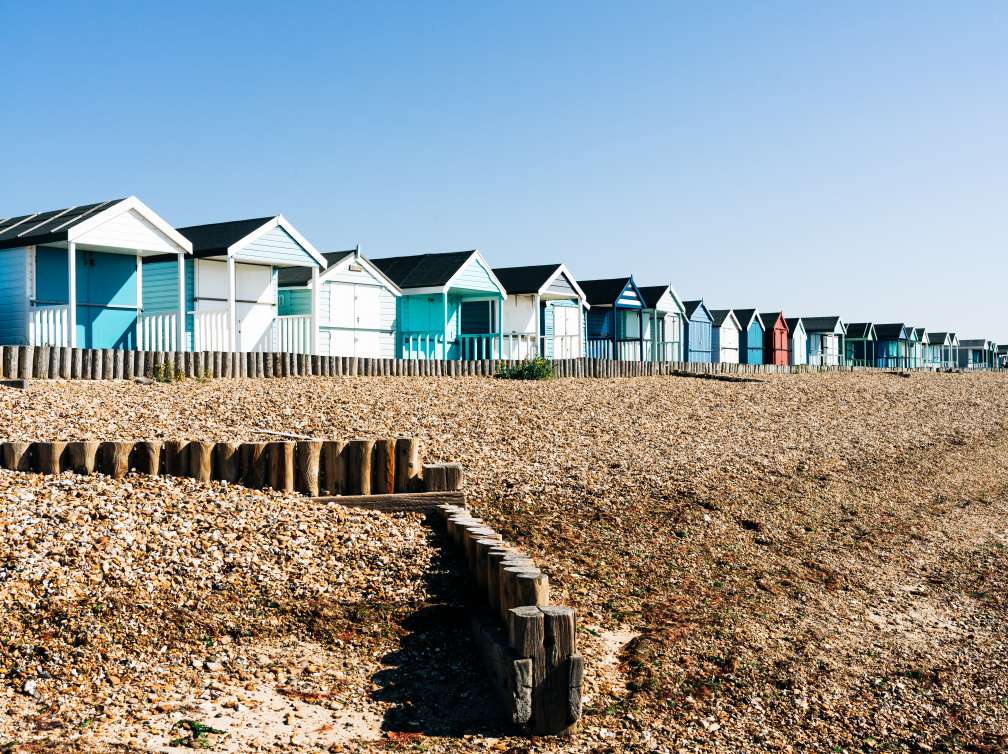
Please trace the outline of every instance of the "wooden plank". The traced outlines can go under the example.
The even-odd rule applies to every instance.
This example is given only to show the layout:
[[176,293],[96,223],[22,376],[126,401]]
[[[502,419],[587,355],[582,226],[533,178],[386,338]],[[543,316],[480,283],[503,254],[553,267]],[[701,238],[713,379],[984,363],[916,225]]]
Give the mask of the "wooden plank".
[[434,492],[432,493],[413,493],[382,495],[366,495],[324,496],[311,498],[312,501],[322,504],[333,503],[348,507],[390,512],[434,511],[439,505],[446,504],[466,506],[465,494],[461,492]]

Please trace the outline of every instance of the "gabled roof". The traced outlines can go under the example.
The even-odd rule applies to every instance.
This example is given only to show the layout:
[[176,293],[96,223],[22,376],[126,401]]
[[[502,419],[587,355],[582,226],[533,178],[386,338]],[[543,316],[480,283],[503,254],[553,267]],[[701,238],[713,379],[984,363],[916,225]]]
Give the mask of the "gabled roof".
[[583,301],[586,297],[582,288],[562,263],[551,264],[494,268],[493,273],[501,283],[508,294],[541,294],[558,276],[564,276]]
[[922,341],[926,339],[926,332],[925,328],[914,328],[914,334],[918,341]]
[[587,280],[578,280],[578,284],[584,292],[588,301],[592,306],[601,305],[612,305],[632,281],[632,276],[618,278]]
[[660,302],[661,298],[668,292],[680,313],[685,314],[685,310],[682,302],[674,289],[669,283],[665,285],[651,286],[639,286],[638,289],[641,294],[645,308],[655,310]]
[[702,299],[698,300],[684,301],[683,304],[687,319],[692,320],[694,315],[697,311],[697,310],[702,308],[709,318],[713,319],[710,311],[704,304]]
[[[296,287],[310,284],[312,277],[311,268],[299,267],[280,268],[277,274],[279,287]],[[334,266],[348,256],[356,253],[356,249],[322,253],[326,263],[325,270]]]
[[897,340],[908,339],[908,335],[904,323],[887,323],[883,324],[874,324],[877,340]]
[[266,217],[222,222],[182,227],[177,230],[192,242],[194,256],[198,258],[222,256],[233,256],[246,246],[275,228],[281,227],[323,269],[327,264],[325,257],[296,230],[282,214]]
[[835,332],[838,327],[844,331],[843,323],[838,316],[826,316],[824,317],[802,317],[802,319],[806,332]]
[[927,338],[930,345],[950,345],[950,334],[947,332],[927,332]]
[[764,331],[774,326],[778,320],[784,321],[785,328],[787,328],[787,324],[786,319],[783,318],[782,312],[763,312],[762,318],[764,325]]
[[785,322],[788,328],[789,333],[794,333],[800,325],[804,331],[804,323],[801,317],[794,318],[785,318]]
[[402,289],[414,288],[441,287],[446,285],[457,272],[465,265],[475,252],[475,250],[453,252],[433,253],[372,259],[371,261]]
[[847,339],[868,340],[874,339],[875,336],[873,323],[868,322],[860,323],[848,323],[846,335]]
[[475,258],[485,269],[492,282],[498,287],[502,295],[506,297],[507,291],[478,250],[474,249],[464,251],[433,253],[425,253],[414,255],[391,257],[369,260],[403,291],[411,289],[447,289],[455,277]]
[[737,329],[741,330],[741,325],[739,320],[735,313],[730,309],[722,309],[718,310],[709,310],[712,317],[713,323],[716,327],[722,327],[726,320],[730,320],[733,322]]
[[733,309],[734,312],[741,326],[747,330],[751,325],[754,318],[759,322],[761,329],[766,330],[765,325],[757,309],[753,308],[745,309]]
[[971,349],[985,349],[989,347],[989,341],[986,339],[963,339],[959,341],[959,346]]
[[136,197],[131,197],[109,200],[57,210],[47,211],[0,219],[0,249],[73,241],[98,224],[119,214],[134,210],[175,246],[184,251],[192,252],[192,244]]

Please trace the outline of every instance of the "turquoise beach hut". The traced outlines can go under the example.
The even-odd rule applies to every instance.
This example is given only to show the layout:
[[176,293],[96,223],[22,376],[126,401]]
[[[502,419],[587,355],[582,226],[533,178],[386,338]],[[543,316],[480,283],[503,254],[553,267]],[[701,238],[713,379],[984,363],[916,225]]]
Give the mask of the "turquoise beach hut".
[[[192,253],[192,243],[137,198],[132,197],[0,219],[0,343],[15,345],[43,345],[67,347],[133,349],[138,347],[145,288],[149,286],[143,275],[143,260],[156,255],[169,255],[173,260],[173,284],[178,287],[179,270]],[[177,295],[170,304],[176,315],[184,305]]]
[[686,314],[686,319],[684,331],[684,346],[688,363],[712,363],[712,338],[713,316],[701,300],[683,301]]
[[372,264],[402,292],[397,301],[396,353],[398,358],[415,359],[475,360],[501,358],[503,340],[502,321],[502,304],[507,298],[506,290],[478,250],[469,250],[371,259]]

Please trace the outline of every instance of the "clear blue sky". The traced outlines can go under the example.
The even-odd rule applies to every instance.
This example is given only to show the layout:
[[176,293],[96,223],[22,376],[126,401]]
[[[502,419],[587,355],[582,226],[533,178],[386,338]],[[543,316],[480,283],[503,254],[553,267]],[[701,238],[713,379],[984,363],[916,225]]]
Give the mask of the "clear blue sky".
[[177,226],[283,212],[322,250],[361,245],[372,256],[479,247],[495,266],[564,260],[581,279],[633,274],[641,284],[671,282],[684,298],[703,297],[711,306],[777,308],[799,315],[839,314],[847,320],[898,321],[1008,341],[1008,3],[996,2],[438,3],[190,3],[56,4],[0,0],[4,112],[0,122],[0,217],[135,193]]

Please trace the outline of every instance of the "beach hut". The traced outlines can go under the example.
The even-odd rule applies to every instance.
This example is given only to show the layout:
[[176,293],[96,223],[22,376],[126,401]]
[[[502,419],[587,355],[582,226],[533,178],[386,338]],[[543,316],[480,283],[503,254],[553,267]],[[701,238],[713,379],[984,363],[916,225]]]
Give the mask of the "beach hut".
[[590,308],[584,293],[564,264],[541,265],[495,268],[493,272],[508,294],[503,306],[503,359],[529,359],[540,355],[546,358],[576,358],[584,355],[585,310]]
[[880,368],[899,369],[907,367],[909,363],[910,341],[910,329],[904,323],[887,323],[883,324],[875,324],[875,365]]
[[843,363],[846,352],[844,341],[846,329],[840,318],[836,316],[824,317],[801,317],[806,332],[807,340],[807,361],[808,365],[825,366],[835,366]]
[[397,300],[397,318],[396,353],[398,358],[415,359],[481,360],[502,357],[502,307],[507,298],[506,291],[478,250],[464,251],[371,259],[372,263],[403,292]]
[[[0,343],[15,345],[43,345],[67,347],[132,349],[141,344],[141,320],[145,298],[152,283],[143,276],[143,260],[156,255],[169,255],[173,261],[172,288],[178,290],[179,270],[192,253],[192,243],[137,198],[131,197],[0,219]],[[168,304],[176,316],[184,304],[175,294]],[[173,338],[178,336],[176,323],[169,335]]]
[[618,278],[578,281],[590,306],[587,321],[587,340],[588,356],[596,358],[613,359],[624,361],[639,361],[645,359],[644,330],[642,326],[644,311],[643,295],[631,276]]
[[771,312],[762,314],[763,323],[765,327],[764,340],[764,363],[775,365],[788,365],[790,361],[789,352],[789,333],[786,321],[782,312]]
[[788,329],[789,355],[791,365],[807,365],[808,350],[807,337],[804,327],[804,323],[800,317],[784,319]]
[[925,366],[935,369],[945,369],[952,365],[945,362],[945,354],[950,345],[950,333],[946,332],[927,332],[927,346],[925,358]]
[[687,361],[691,363],[712,363],[712,338],[713,316],[701,300],[683,301],[686,318],[684,324],[684,347]]
[[653,362],[683,362],[683,352],[682,347],[685,316],[685,307],[670,284],[658,286],[641,286],[640,291],[645,304],[644,313],[644,334],[645,348]]
[[1008,368],[1008,344],[999,344],[997,347],[997,368],[1001,370]]
[[278,321],[283,322],[296,317],[305,317],[311,314],[314,286],[319,286],[317,353],[321,355],[352,356],[372,358],[395,358],[396,302],[402,291],[364,256],[358,247],[352,250],[323,253],[327,265],[315,280],[314,270],[306,267],[288,267],[278,270]]
[[990,364],[990,341],[986,339],[962,339],[959,341],[958,358],[958,366],[962,369],[972,370],[988,368]]
[[876,366],[876,335],[873,323],[867,322],[846,324],[845,348],[847,362],[859,366]]
[[727,309],[710,311],[712,322],[711,355],[713,363],[739,363],[740,345],[740,334],[742,327],[739,320],[731,309]]
[[[184,262],[185,348],[197,351],[262,351],[316,353],[317,321],[312,313],[296,317],[278,318],[277,270],[290,267],[303,268],[315,276],[325,265],[327,260],[281,215],[184,227],[177,229],[192,245],[193,255]],[[141,326],[143,346],[149,350],[172,350],[173,346],[166,334],[176,327],[179,290],[177,264],[168,256],[156,256],[144,260],[143,273],[145,282]]]
[[960,342],[955,332],[949,332],[949,342],[947,347],[943,352],[943,360],[947,363],[947,368],[952,369],[958,368],[960,348]]
[[912,341],[911,366],[915,368],[923,368],[928,367],[927,358],[929,342],[927,333],[925,328],[912,328]]
[[758,365],[763,363],[763,347],[765,332],[765,326],[758,310],[754,309],[732,309],[741,327],[739,342],[739,363]]

